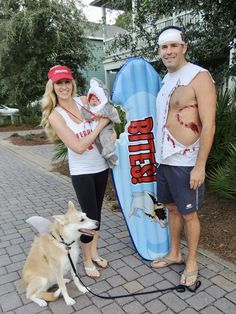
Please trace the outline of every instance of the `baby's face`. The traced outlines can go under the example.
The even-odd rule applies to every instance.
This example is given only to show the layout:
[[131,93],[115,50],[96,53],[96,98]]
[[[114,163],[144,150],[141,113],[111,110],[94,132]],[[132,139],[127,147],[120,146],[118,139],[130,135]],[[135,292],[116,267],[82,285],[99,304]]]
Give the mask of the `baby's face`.
[[96,96],[94,95],[92,95],[89,102],[89,105],[94,106],[96,106],[100,104],[100,102]]

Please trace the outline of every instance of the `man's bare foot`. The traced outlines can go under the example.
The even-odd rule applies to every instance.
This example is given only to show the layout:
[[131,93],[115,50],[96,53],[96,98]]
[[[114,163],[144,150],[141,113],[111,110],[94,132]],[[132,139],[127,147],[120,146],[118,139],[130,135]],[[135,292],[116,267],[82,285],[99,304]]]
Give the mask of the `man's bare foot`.
[[152,261],[151,263],[151,267],[154,268],[159,268],[168,267],[169,265],[176,264],[184,264],[184,259],[180,252],[178,255],[171,254],[171,251],[169,254],[161,258],[158,258]]
[[197,263],[189,264],[189,262],[186,266],[184,271],[181,276],[180,284],[188,286],[191,286],[196,283],[198,276],[198,270]]
[[152,261],[151,263],[151,267],[156,269],[161,268],[167,267],[174,264],[184,264],[184,260],[183,257],[177,259],[173,259],[166,257],[162,257],[164,258],[157,259]]

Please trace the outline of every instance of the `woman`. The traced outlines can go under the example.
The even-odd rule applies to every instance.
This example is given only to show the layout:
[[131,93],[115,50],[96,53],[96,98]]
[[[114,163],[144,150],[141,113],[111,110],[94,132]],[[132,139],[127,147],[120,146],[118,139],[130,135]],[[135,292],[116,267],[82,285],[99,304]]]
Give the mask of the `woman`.
[[[84,120],[81,109],[87,101],[86,96],[76,97],[76,85],[70,69],[68,67],[57,65],[50,69],[48,73],[48,81],[42,101],[42,106],[43,112],[41,124],[44,128],[50,140],[54,141],[58,136],[68,149],[68,159],[70,172],[73,186],[82,209],[86,213],[89,218],[101,221],[101,209],[108,177],[108,166],[104,158],[102,157],[94,143],[95,139],[103,128],[109,123],[109,119],[100,118],[98,124],[94,130],[91,130],[90,124]],[[101,275],[95,266],[95,264],[103,268],[107,267],[107,261],[98,256],[97,248],[99,233],[99,227],[93,238],[85,235],[81,236],[82,247],[84,258],[84,266],[86,274],[91,277],[96,278]]]

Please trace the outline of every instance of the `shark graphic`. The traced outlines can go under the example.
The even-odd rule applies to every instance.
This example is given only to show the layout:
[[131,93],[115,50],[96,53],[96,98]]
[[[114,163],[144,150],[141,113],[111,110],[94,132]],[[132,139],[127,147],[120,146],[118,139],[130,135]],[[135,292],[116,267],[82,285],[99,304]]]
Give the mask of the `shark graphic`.
[[129,213],[129,217],[134,216],[140,217],[139,214],[140,212],[146,215],[151,220],[155,222],[158,222],[163,229],[167,224],[167,208],[162,204],[157,202],[157,200],[153,194],[149,192],[145,191],[146,192],[133,192],[132,195],[131,208]]

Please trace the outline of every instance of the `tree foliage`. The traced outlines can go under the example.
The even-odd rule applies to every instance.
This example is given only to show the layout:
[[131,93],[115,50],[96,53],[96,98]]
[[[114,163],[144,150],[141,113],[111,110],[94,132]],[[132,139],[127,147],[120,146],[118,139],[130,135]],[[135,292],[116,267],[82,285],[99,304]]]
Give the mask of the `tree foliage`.
[[[236,147],[236,94],[236,87],[230,91],[226,90],[224,91],[220,90],[217,101],[216,120],[216,128],[213,145],[211,151],[208,161],[208,169],[215,169],[218,167],[222,167],[230,157],[232,153],[231,146]],[[236,158],[234,162],[236,165]],[[233,155],[236,156],[236,154]]]
[[[229,67],[229,50],[233,47],[236,36],[236,0],[145,0],[143,1],[137,0],[137,8],[135,22],[135,26],[129,28],[130,34],[136,33],[136,36],[132,36],[132,45],[130,42],[131,38],[129,34],[119,36],[114,47],[125,47],[130,46],[132,54],[139,55],[152,60],[156,59],[158,34],[160,30],[157,26],[157,22],[164,16],[168,16],[177,15],[184,12],[191,11],[191,19],[183,24],[183,18],[175,22],[184,29],[189,39],[189,57],[192,61],[208,68],[213,74],[216,80],[220,83],[223,76],[236,73],[236,55],[234,55],[234,60],[230,70]],[[119,1],[111,1],[116,7]],[[124,5],[124,10],[129,8]],[[138,49],[141,42],[142,48]],[[159,70],[160,63],[157,64]],[[166,25],[162,24],[161,28]],[[124,41],[129,44],[125,45]],[[195,18],[199,18],[198,22]]]
[[124,29],[129,29],[129,28],[132,24],[132,15],[130,11],[128,12],[124,12],[124,13],[119,15],[116,20],[115,25]]
[[1,86],[0,99],[4,99],[11,103],[17,104],[23,114],[27,113],[27,104],[39,97],[43,94],[47,78],[47,73],[49,68],[57,64],[65,64],[71,67],[78,82],[79,86],[83,87],[84,81],[79,72],[85,67],[89,59],[90,51],[88,44],[83,35],[86,20],[79,9],[77,8],[74,0],[0,0],[0,88]]

